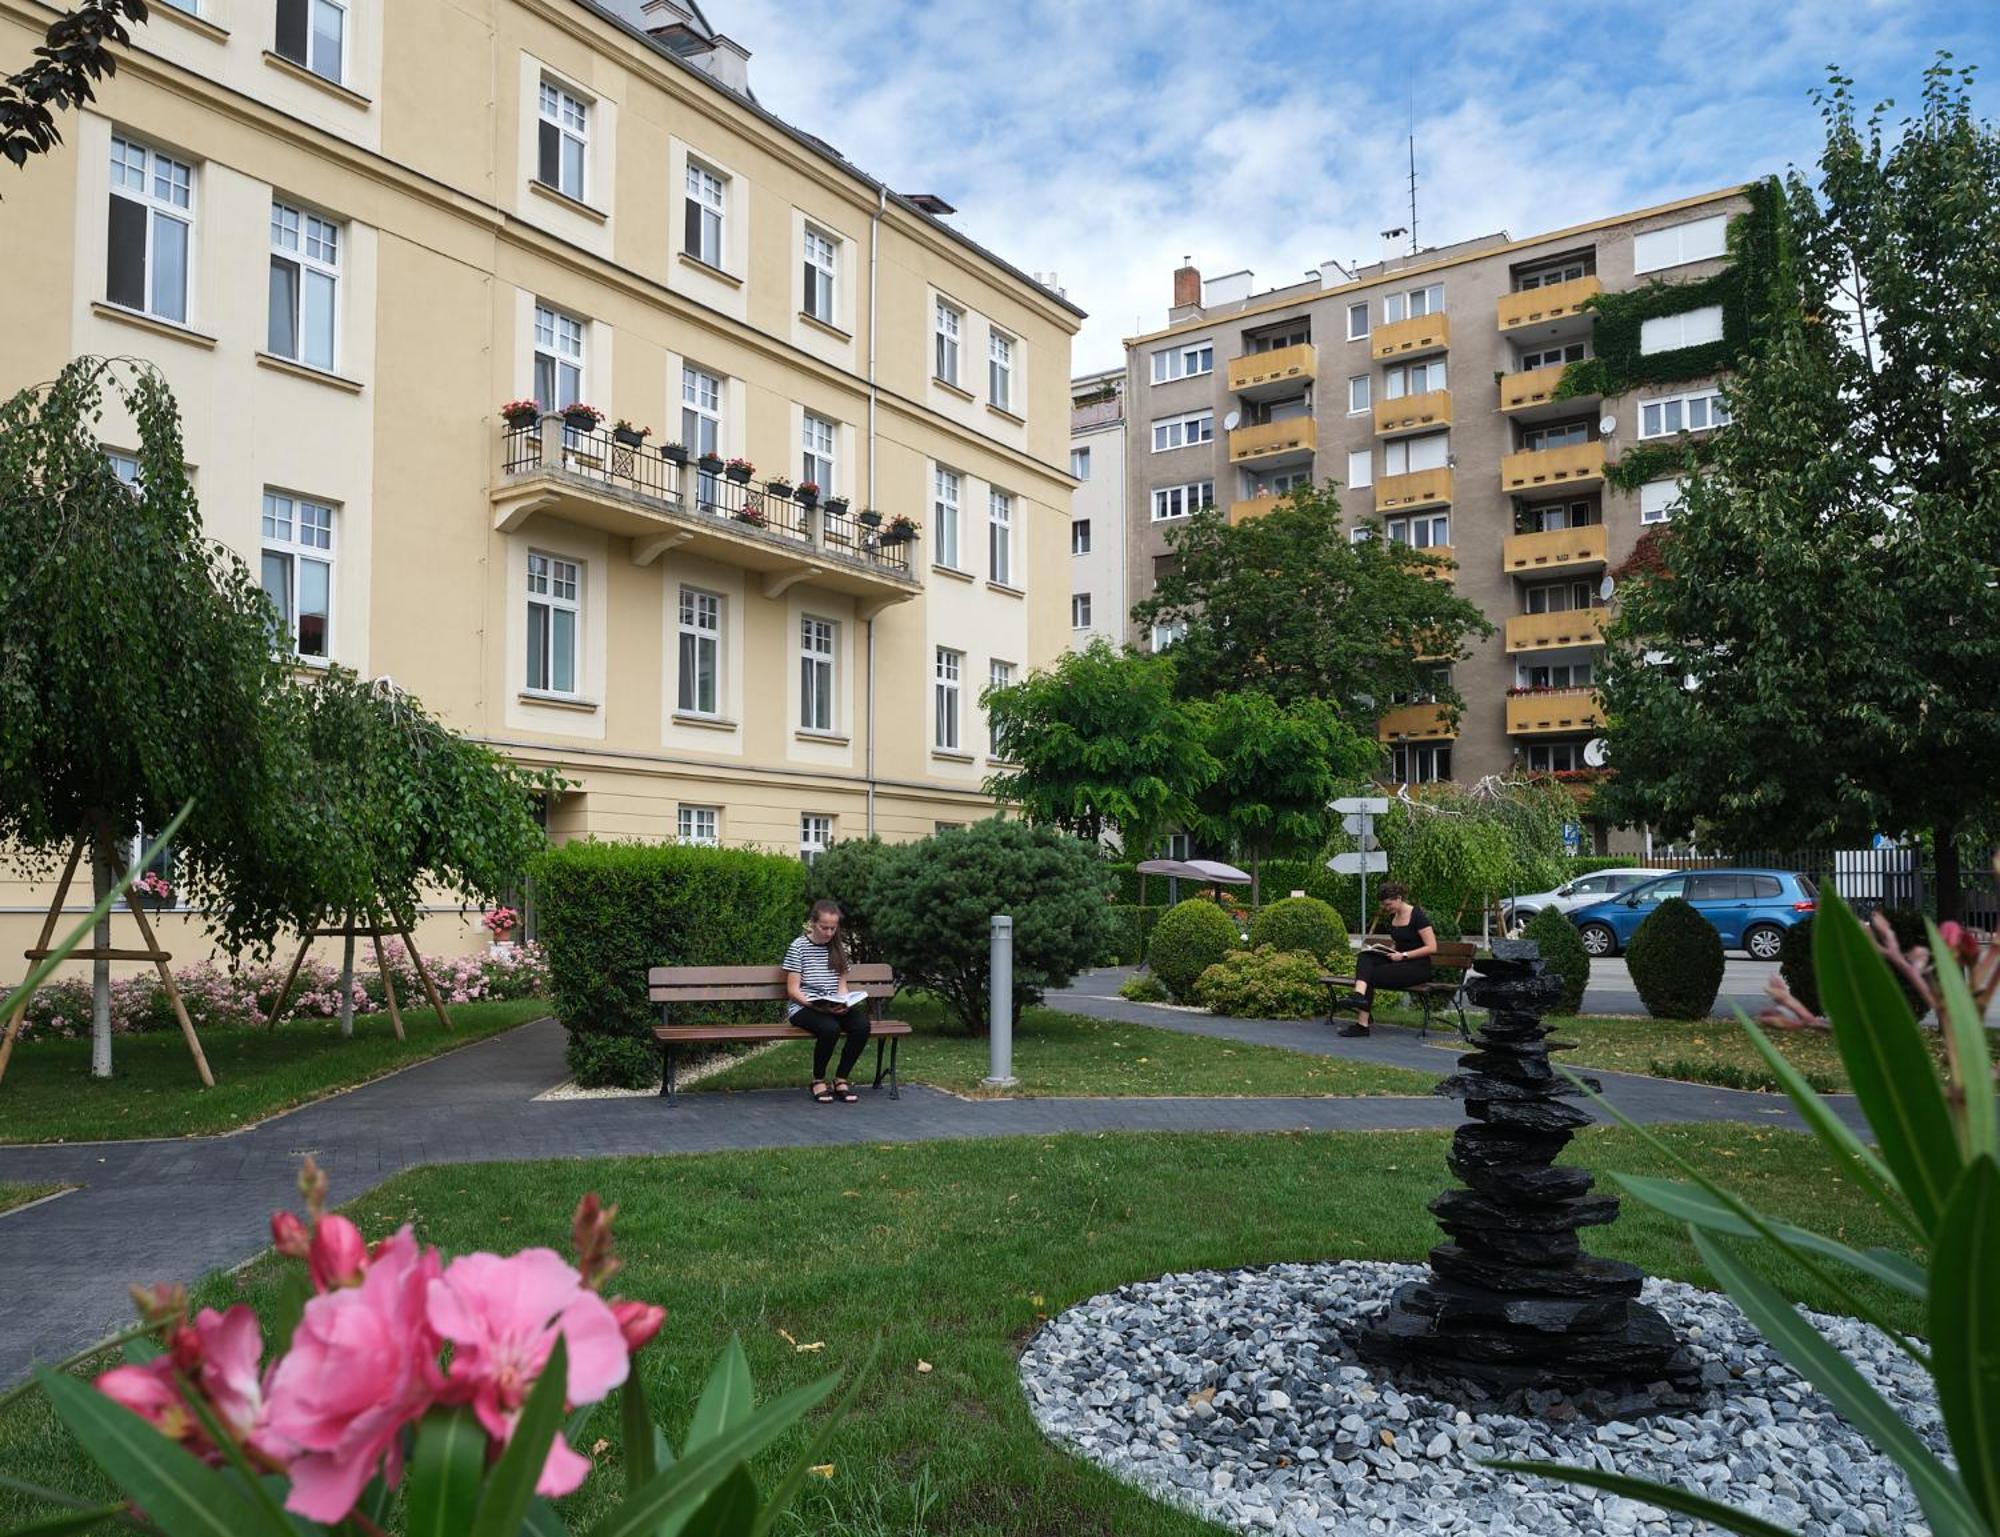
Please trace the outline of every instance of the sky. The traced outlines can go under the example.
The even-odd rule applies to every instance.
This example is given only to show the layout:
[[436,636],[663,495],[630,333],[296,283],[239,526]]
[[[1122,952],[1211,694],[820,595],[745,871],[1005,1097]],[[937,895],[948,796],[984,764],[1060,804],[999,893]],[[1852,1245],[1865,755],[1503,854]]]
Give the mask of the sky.
[[[1250,268],[1258,291],[1295,282],[1324,259],[1373,261],[1384,252],[1381,230],[1409,224],[1408,143],[1414,105],[1419,240],[1428,247],[1506,229],[1516,238],[1814,163],[1823,137],[1812,93],[1838,63],[1865,104],[1893,98],[1892,123],[1917,99],[1923,70],[1941,48],[2000,77],[2000,4],[1992,0],[1598,0],[1593,4],[1472,0],[1270,0],[1258,6],[1189,0],[702,0],[712,25],[751,49],[750,84],[763,104],[901,192],[933,192],[958,208],[952,224],[1025,272],[1047,274],[1090,314],[1072,349],[1074,374],[1123,363],[1122,338],[1165,325],[1173,269],[1188,257],[1207,277]],[[1991,116],[1997,91],[1982,78],[1975,100]]]

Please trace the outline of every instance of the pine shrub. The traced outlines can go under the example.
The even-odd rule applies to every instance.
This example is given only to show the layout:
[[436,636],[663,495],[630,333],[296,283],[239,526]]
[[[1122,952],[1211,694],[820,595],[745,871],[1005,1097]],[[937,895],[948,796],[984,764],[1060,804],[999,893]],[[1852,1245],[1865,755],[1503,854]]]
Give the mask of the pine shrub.
[[1347,950],[1348,936],[1345,925],[1331,905],[1313,896],[1283,898],[1264,906],[1251,921],[1250,943],[1253,948],[1269,947],[1281,952],[1301,952],[1324,962]]
[[1802,1005],[1815,1014],[1822,1012],[1813,960],[1813,920],[1810,916],[1787,928],[1780,951],[1780,970],[1785,984]]
[[1249,1019],[1287,1019],[1315,1017],[1325,1011],[1326,992],[1320,981],[1321,961],[1302,951],[1281,952],[1267,945],[1255,949],[1233,952],[1202,972],[1193,986],[1194,1000],[1216,1014]]
[[1549,906],[1539,911],[1526,925],[1523,936],[1538,943],[1542,957],[1563,980],[1564,990],[1558,1012],[1571,1015],[1579,1013],[1590,977],[1591,963],[1578,931],[1564,914]]
[[1682,898],[1667,898],[1640,925],[1629,943],[1626,960],[1632,980],[1648,1013],[1657,1018],[1700,1020],[1710,1016],[1725,972],[1722,943],[1714,927]]
[[1191,898],[1166,911],[1155,925],[1147,952],[1149,967],[1179,1002],[1192,1001],[1193,988],[1202,973],[1239,947],[1240,937],[1234,921],[1213,902]]

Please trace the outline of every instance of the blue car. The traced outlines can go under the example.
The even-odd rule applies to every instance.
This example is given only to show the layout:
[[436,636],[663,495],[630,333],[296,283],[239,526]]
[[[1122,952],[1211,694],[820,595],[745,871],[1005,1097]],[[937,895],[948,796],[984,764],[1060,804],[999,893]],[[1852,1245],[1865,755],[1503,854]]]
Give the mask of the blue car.
[[1567,916],[1578,929],[1586,952],[1593,957],[1613,956],[1623,950],[1641,923],[1664,899],[1682,897],[1717,930],[1725,949],[1741,949],[1757,960],[1777,960],[1787,928],[1816,912],[1817,890],[1811,879],[1791,872],[1754,869],[1702,869],[1667,875],[1636,887],[1615,898],[1571,911]]

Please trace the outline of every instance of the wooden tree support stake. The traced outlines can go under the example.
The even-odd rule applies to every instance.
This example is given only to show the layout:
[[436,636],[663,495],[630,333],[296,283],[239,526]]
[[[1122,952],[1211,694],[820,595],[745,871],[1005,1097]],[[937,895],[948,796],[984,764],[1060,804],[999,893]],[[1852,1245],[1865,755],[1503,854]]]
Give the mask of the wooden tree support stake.
[[266,1023],[267,1031],[274,1030],[299,972],[311,946],[313,935],[309,930],[304,937],[279,992],[274,999]]
[[[71,852],[45,920],[35,951],[30,954],[30,960],[48,953],[63,905],[85,850],[85,840],[78,839]],[[9,1019],[0,1042],[0,1079],[4,1076],[15,1043],[33,995],[29,993],[23,995]]]
[[371,930],[370,935],[376,960],[383,983],[385,1000],[396,1038],[401,1042],[406,1039],[393,980],[379,932]]
[[266,1029],[274,1029],[313,941],[318,938],[366,938],[371,940],[383,984],[385,1001],[397,1039],[407,1039],[392,974],[382,940],[391,936],[403,940],[428,1000],[446,1030],[454,1028],[428,970],[407,929],[396,923],[376,919],[372,922],[332,926],[316,925],[304,932],[300,948],[266,1022]]
[[453,1029],[448,1015],[428,970],[408,930],[399,927],[399,932],[409,954],[432,1007],[447,1030]]

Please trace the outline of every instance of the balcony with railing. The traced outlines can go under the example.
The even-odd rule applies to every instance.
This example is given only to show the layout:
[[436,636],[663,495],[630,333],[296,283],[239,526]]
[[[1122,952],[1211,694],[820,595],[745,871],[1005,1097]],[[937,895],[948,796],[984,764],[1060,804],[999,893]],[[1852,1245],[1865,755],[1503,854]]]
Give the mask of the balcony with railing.
[[1316,375],[1317,351],[1315,344],[1304,342],[1260,352],[1246,353],[1230,360],[1228,364],[1228,389],[1250,400],[1284,395],[1313,382]]
[[1576,527],[1513,535],[1505,539],[1503,546],[1503,567],[1508,574],[1525,576],[1553,572],[1580,571],[1602,567],[1608,562],[1608,530],[1603,523]]
[[672,461],[656,449],[619,441],[611,430],[571,428],[554,415],[501,427],[499,472],[491,493],[494,528],[511,532],[539,513],[630,540],[633,563],[647,566],[672,549],[761,573],[765,595],[775,597],[799,582],[891,603],[918,595],[922,585],[913,568],[913,544],[846,511],[729,477],[722,467]]
[[1571,733],[1600,729],[1604,723],[1601,698],[1596,689],[1585,687],[1572,687],[1519,691],[1508,696],[1506,708],[1506,731],[1513,735],[1529,735]]
[[1504,333],[1532,327],[1547,327],[1553,334],[1565,329],[1588,328],[1590,313],[1582,305],[1602,291],[1602,282],[1596,274],[1589,274],[1561,282],[1501,295],[1497,305],[1498,329]]
[[1517,615],[1507,618],[1505,626],[1505,650],[1510,653],[1577,647],[1594,647],[1602,644],[1608,608],[1589,607],[1553,612]]
[[1265,515],[1277,507],[1285,498],[1268,493],[1255,497],[1236,500],[1229,504],[1227,511],[1227,522],[1234,525]]
[[1451,426],[1452,419],[1452,399],[1448,388],[1376,400],[1373,410],[1374,432],[1382,437]]
[[1413,703],[1393,707],[1385,712],[1378,725],[1378,738],[1385,743],[1402,741],[1445,740],[1455,738],[1455,731],[1444,708],[1436,703]]
[[1551,489],[1568,490],[1601,482],[1604,477],[1604,446],[1601,439],[1544,449],[1519,451],[1502,457],[1501,464],[1501,490],[1508,493],[1528,493]]
[[[1499,410],[1509,413],[1539,412],[1547,408],[1562,405],[1575,409],[1568,400],[1559,400],[1557,390],[1568,365],[1557,363],[1542,367],[1499,375]],[[1572,397],[1581,403],[1596,397],[1592,396]]]
[[1372,359],[1379,360],[1410,358],[1447,350],[1450,344],[1450,325],[1448,313],[1441,311],[1383,324],[1375,328],[1370,337]]
[[1436,505],[1447,505],[1452,501],[1453,473],[1449,468],[1433,468],[1380,477],[1374,482],[1375,506],[1377,513],[1407,510]]
[[1238,427],[1229,433],[1229,457],[1231,463],[1257,462],[1275,466],[1281,463],[1310,463],[1316,448],[1316,420],[1309,415],[1300,415],[1253,425]]

